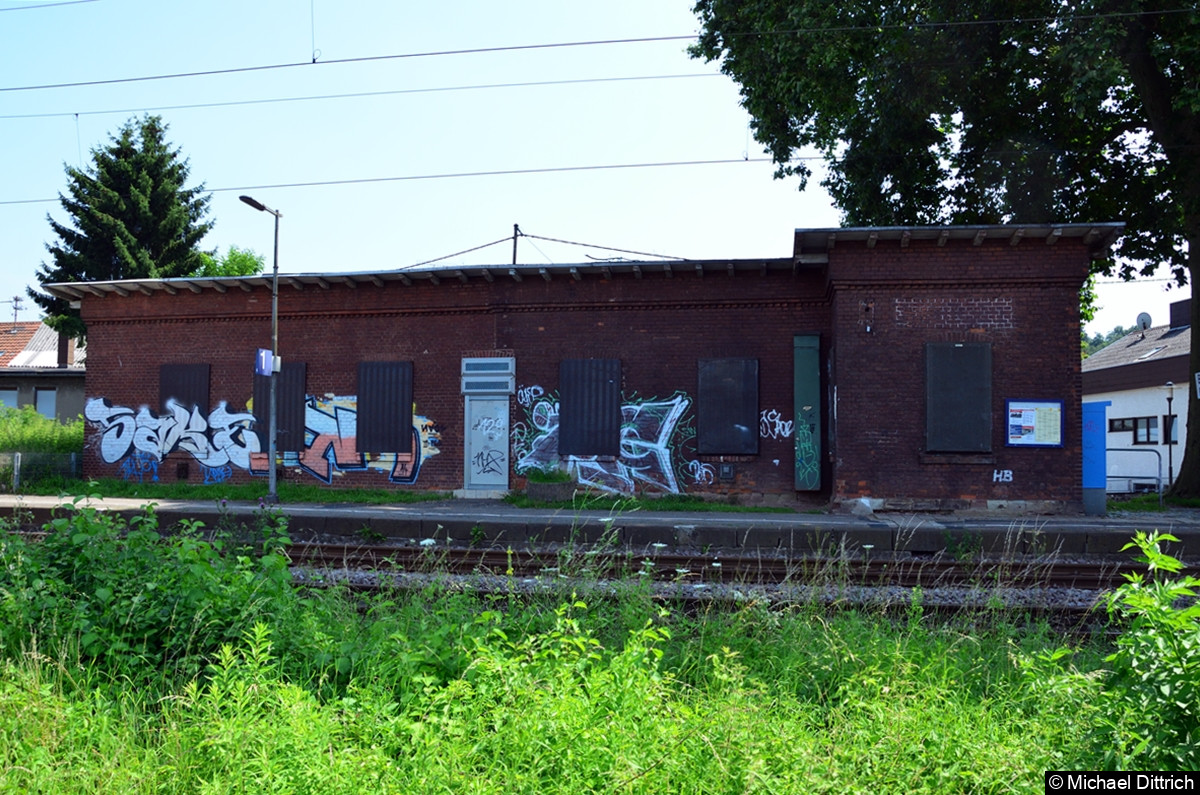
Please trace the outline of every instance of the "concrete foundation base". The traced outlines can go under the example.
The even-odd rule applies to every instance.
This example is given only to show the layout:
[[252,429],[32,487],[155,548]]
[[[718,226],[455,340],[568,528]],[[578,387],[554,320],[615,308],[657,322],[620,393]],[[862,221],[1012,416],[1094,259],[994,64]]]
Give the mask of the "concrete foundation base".
[[1106,515],[1106,493],[1105,489],[1099,488],[1085,488],[1083,491],[1083,502],[1085,514],[1100,516]]

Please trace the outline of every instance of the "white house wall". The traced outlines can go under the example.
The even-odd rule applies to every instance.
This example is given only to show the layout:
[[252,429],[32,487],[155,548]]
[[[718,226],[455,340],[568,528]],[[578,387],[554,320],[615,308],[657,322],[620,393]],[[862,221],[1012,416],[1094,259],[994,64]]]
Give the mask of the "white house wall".
[[[1178,441],[1168,454],[1168,445],[1164,444],[1164,418],[1167,413],[1167,390],[1160,386],[1087,395],[1085,402],[1111,402],[1106,411],[1106,453],[1107,491],[1111,493],[1125,493],[1154,486],[1157,477],[1161,477],[1162,484],[1167,486],[1169,465],[1173,463],[1173,470],[1177,472],[1182,458],[1187,426],[1187,396],[1185,384],[1175,387],[1172,410],[1176,417],[1176,437]],[[1156,417],[1158,421],[1158,442],[1154,444],[1134,444],[1134,433],[1130,431],[1110,431],[1111,421],[1116,418]]]

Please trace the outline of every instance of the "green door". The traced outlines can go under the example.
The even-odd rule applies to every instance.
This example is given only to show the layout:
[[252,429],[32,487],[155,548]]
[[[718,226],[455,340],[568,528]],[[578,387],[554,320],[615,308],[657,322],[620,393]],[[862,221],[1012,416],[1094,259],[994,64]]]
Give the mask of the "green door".
[[820,402],[821,391],[820,382],[820,335],[795,335],[794,340],[794,392],[795,490],[800,491],[819,491],[821,487],[821,442],[822,436]]

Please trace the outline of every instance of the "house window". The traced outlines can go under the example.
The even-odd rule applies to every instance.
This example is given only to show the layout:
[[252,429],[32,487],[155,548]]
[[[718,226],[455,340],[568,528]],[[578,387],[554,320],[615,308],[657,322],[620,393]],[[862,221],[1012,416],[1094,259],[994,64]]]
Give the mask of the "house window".
[[925,388],[926,392],[926,451],[938,453],[984,453],[992,451],[992,372],[990,343],[928,343],[925,348],[926,356]]
[[1122,432],[1133,432],[1134,428],[1134,418],[1118,418],[1109,420],[1109,432],[1113,433]]
[[18,389],[0,389],[0,406],[13,409],[18,408]]
[[1156,444],[1159,442],[1158,417],[1139,417],[1134,419],[1134,432],[1133,444]]
[[178,363],[160,365],[160,408],[165,413],[169,413],[167,403],[172,400],[189,412],[194,408],[198,408],[203,414],[209,411],[209,386],[210,364]]
[[35,406],[38,413],[49,419],[56,419],[56,389],[52,388],[39,388],[35,390]]
[[[302,452],[306,449],[305,426],[306,402],[306,364],[302,362],[293,362],[285,360],[277,376],[276,394],[277,400],[276,419],[277,439],[276,452]],[[270,386],[270,376],[255,374],[253,385],[253,411],[262,452],[269,450]]]
[[559,397],[560,403],[558,453],[563,456],[618,456],[620,452],[620,437],[622,414],[620,400],[621,378],[621,363],[619,359],[571,359],[560,362],[559,385]]
[[723,359],[706,359],[698,361],[697,418],[697,453],[709,455],[754,455],[758,453],[758,431],[759,417],[758,394],[758,359],[727,358]]
[[358,366],[356,446],[359,453],[412,453],[413,363],[408,361],[390,362],[360,362]]

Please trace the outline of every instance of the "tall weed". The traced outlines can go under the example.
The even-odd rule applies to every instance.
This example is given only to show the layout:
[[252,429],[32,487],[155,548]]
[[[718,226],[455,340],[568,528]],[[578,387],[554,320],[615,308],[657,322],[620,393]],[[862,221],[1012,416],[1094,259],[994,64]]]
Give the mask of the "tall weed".
[[1195,600],[1200,579],[1192,576],[1178,576],[1182,569],[1181,561],[1161,551],[1160,544],[1180,540],[1171,534],[1139,532],[1124,549],[1137,548],[1141,553],[1137,560],[1147,564],[1148,572],[1126,574],[1127,582],[1116,589],[1109,598],[1108,609],[1111,616],[1125,623],[1115,652],[1106,659],[1113,666],[1106,690],[1112,707],[1111,741],[1104,760],[1115,767],[1146,770],[1200,770],[1200,604]]
[[62,656],[70,649],[111,676],[144,683],[163,677],[192,677],[202,670],[206,655],[223,643],[238,639],[250,619],[272,616],[294,598],[284,547],[288,542],[279,524],[265,523],[258,546],[236,548],[221,539],[204,540],[200,523],[185,524],[174,536],[162,536],[152,507],[130,519],[77,503],[68,514],[54,518],[45,527],[46,537],[31,543],[16,535],[0,538],[0,649],[11,658],[39,641],[47,654]]
[[1039,709],[1072,716],[1083,732],[1091,759],[1075,769],[1154,770],[1194,770],[1200,768],[1200,607],[1195,598],[1200,579],[1180,575],[1182,562],[1161,550],[1161,543],[1179,541],[1171,534],[1139,532],[1123,549],[1139,549],[1138,560],[1147,565],[1147,573],[1136,572],[1125,575],[1127,581],[1107,596],[1107,612],[1119,633],[1114,651],[1102,660],[1108,667],[1078,664],[1078,653],[1067,647],[1016,656],[1030,686],[1029,692]]
[[0,452],[78,453],[83,451],[84,435],[84,422],[81,417],[66,423],[61,423],[54,419],[43,417],[32,405],[19,408],[0,407]]

